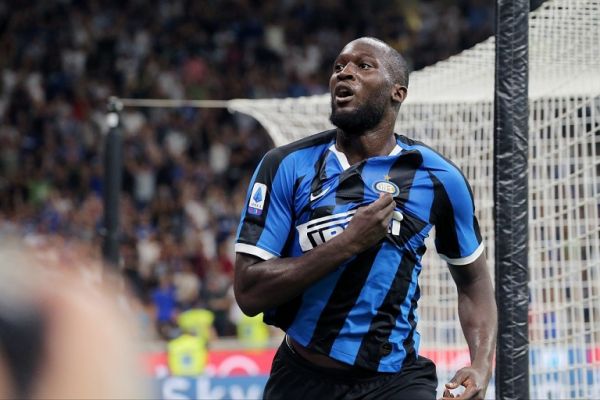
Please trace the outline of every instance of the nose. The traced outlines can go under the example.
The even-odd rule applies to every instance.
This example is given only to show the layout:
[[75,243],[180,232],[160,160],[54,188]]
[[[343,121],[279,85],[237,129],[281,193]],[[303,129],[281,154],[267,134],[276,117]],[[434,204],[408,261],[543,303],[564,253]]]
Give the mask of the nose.
[[338,81],[339,80],[343,80],[354,79],[355,70],[354,68],[354,64],[350,62],[349,61],[337,74]]

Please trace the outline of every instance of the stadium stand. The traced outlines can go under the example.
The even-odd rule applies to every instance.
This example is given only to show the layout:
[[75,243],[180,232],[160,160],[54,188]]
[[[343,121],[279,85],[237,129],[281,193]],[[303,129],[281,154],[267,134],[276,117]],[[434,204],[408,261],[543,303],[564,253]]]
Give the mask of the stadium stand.
[[[332,59],[343,43],[360,35],[373,35],[389,42],[406,55],[413,69],[420,69],[478,43],[492,33],[493,3],[485,0],[360,2],[312,1],[243,1],[202,2],[177,0],[161,1],[1,1],[0,5],[0,231],[17,231],[28,237],[44,235],[60,236],[65,243],[76,239],[99,249],[103,183],[102,148],[106,102],[109,96],[183,99],[217,99],[301,96],[324,93]],[[221,110],[180,109],[176,110],[127,111],[123,116],[125,149],[122,206],[122,269],[136,294],[147,304],[148,319],[155,319],[155,303],[160,302],[161,310],[173,303],[172,313],[161,313],[160,325],[149,321],[148,328],[158,338],[157,326],[165,326],[165,320],[190,307],[205,307],[214,312],[217,335],[236,336],[230,287],[233,270],[232,244],[250,173],[272,143],[262,128],[251,118]],[[174,329],[160,330],[166,340]],[[173,290],[159,290],[166,285]]]

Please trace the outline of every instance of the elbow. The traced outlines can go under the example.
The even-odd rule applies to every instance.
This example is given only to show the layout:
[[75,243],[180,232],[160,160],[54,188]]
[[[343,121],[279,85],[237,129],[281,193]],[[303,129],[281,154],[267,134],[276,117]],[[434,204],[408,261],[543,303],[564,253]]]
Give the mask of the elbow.
[[235,290],[234,292],[236,301],[242,312],[249,317],[253,317],[257,315],[262,311],[256,302],[252,297],[252,296],[242,292]]
[[254,305],[248,302],[244,303],[245,302],[238,302],[238,304],[240,308],[244,314],[250,317],[253,317],[261,313],[260,309]]

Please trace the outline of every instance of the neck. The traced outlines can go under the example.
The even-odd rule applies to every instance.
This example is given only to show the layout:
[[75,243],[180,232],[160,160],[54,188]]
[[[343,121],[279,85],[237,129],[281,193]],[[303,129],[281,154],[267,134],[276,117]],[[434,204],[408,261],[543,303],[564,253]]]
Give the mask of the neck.
[[345,154],[351,166],[352,165],[371,157],[381,156],[385,156],[391,153],[397,143],[393,131],[395,118],[392,122],[381,123],[376,127],[367,131],[358,133],[353,133],[346,132],[338,128],[336,138],[336,148],[340,151]]

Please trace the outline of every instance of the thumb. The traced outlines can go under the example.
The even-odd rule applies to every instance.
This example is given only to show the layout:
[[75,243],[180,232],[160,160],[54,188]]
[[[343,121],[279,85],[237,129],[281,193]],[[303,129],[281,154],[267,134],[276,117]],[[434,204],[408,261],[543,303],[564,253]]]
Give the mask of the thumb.
[[458,371],[454,376],[449,382],[445,384],[446,387],[450,389],[456,389],[462,383],[463,379],[461,371]]
[[455,389],[460,385],[457,382],[451,381],[445,384],[445,386],[446,388],[451,389]]

